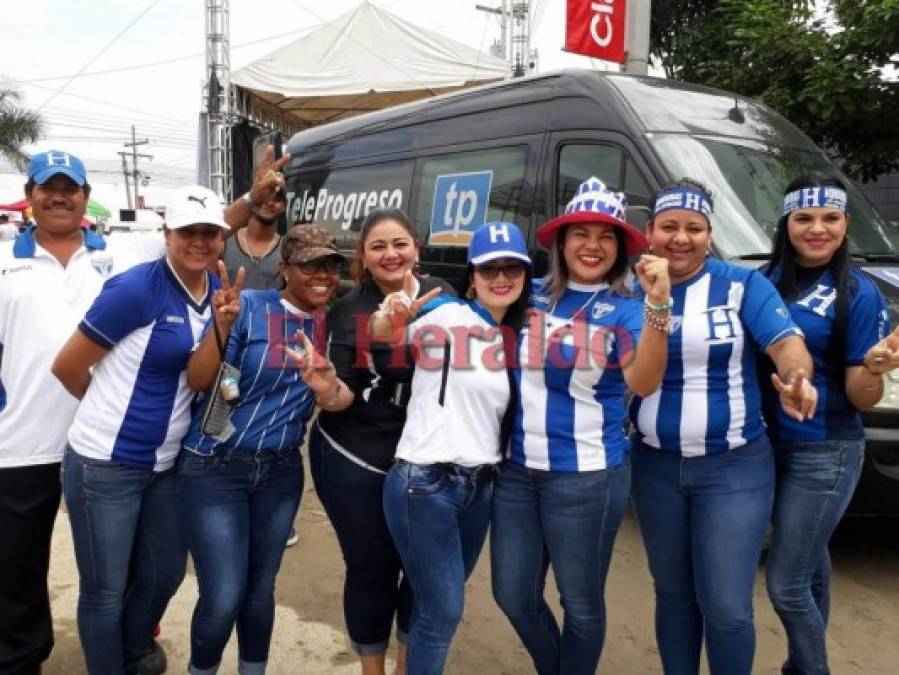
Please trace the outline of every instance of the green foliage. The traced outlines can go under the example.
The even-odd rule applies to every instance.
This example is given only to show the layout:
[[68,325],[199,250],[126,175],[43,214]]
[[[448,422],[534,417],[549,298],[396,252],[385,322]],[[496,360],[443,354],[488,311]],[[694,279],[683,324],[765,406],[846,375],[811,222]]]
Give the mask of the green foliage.
[[783,114],[834,156],[839,156],[847,173],[864,181],[899,166],[899,126],[894,122],[899,96],[898,85],[883,78],[883,69],[899,49],[899,0],[830,0],[826,17],[816,13],[813,0],[657,0],[653,5],[651,51],[669,77],[727,89],[761,101]]
[[36,142],[42,136],[43,126],[42,119],[38,113],[19,107],[21,96],[16,90],[8,89],[0,89],[0,153],[12,162],[22,171],[26,169],[29,158],[21,149],[24,144]]

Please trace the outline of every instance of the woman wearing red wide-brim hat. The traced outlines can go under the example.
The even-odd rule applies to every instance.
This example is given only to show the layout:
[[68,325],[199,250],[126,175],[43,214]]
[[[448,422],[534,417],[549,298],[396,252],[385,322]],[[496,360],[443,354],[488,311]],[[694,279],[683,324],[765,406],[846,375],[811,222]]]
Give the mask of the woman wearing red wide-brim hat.
[[[523,332],[517,381],[520,404],[514,423],[509,450],[495,481],[491,546],[494,596],[524,643],[540,675],[595,673],[602,649],[605,630],[604,586],[615,538],[628,499],[630,487],[629,442],[624,432],[626,388],[647,396],[658,387],[666,364],[669,297],[667,260],[644,255],[635,269],[646,296],[645,303],[633,297],[625,288],[628,260],[648,247],[641,232],[624,221],[626,197],[608,189],[600,179],[592,177],[582,183],[564,213],[539,227],[537,241],[549,251],[549,275],[534,285],[533,312]],[[550,564],[561,596],[564,615],[561,630],[541,593]]]

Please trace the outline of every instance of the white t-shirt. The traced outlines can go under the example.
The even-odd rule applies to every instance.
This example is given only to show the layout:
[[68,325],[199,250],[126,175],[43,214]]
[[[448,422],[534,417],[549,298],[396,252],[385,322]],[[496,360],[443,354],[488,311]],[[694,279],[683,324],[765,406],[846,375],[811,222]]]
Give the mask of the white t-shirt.
[[505,360],[501,330],[489,313],[474,301],[449,299],[415,321],[407,329],[406,340],[416,348],[417,356],[405,426],[397,448],[396,457],[418,464],[453,463],[469,467],[500,462],[500,438],[502,421],[510,399],[510,382]]
[[63,345],[72,334],[108,278],[136,264],[161,257],[165,250],[163,235],[138,233],[116,236],[106,240],[89,230],[85,235],[85,242],[64,267],[35,241],[30,229],[12,241],[0,242],[0,468],[18,467],[59,462],[65,449],[67,434],[79,404],[50,372],[53,361]]

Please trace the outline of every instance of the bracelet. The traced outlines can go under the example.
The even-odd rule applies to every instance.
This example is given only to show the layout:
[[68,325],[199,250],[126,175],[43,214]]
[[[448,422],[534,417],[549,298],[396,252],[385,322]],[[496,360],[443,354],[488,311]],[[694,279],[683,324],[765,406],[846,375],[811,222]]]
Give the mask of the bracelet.
[[321,406],[325,407],[329,407],[337,403],[339,399],[342,383],[338,378],[334,394],[332,397],[326,400],[323,400],[317,397],[318,402]]
[[670,333],[671,325],[671,318],[670,313],[663,315],[659,312],[653,309],[651,309],[649,305],[644,305],[644,322],[655,329],[666,334]]
[[644,306],[649,309],[655,312],[664,312],[673,309],[673,300],[669,297],[667,301],[661,304],[657,305],[650,303],[648,296],[644,296]]
[[259,206],[252,198],[250,190],[244,194],[241,198],[246,204],[248,208],[251,212],[255,214],[255,211],[258,210]]

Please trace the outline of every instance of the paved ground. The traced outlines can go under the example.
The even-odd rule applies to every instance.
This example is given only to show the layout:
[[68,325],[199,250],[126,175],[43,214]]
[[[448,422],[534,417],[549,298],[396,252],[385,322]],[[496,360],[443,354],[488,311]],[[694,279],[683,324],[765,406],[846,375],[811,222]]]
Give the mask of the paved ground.
[[[342,563],[332,530],[312,490],[306,490],[297,524],[301,543],[287,551],[278,584],[276,624],[269,670],[272,674],[342,675],[359,672],[343,636],[342,604]],[[834,546],[833,608],[830,635],[831,667],[835,675],[899,673],[899,524],[881,521],[856,521],[841,529]],[[652,606],[650,582],[636,524],[628,516],[617,540],[607,591],[609,629],[600,672],[618,675],[643,675],[660,672],[652,630]],[[489,560],[485,553],[469,584],[465,619],[454,642],[447,673],[506,675],[532,673],[531,663],[505,619],[493,603],[489,588]],[[55,649],[43,672],[47,675],[75,675],[84,671],[75,625],[77,577],[66,515],[61,512],[55,533],[51,582],[57,641]],[[196,596],[196,579],[189,574],[164,619],[162,641],[169,655],[169,673],[185,672],[188,655],[189,620]],[[777,674],[785,649],[783,630],[766,597],[761,567],[756,596],[758,634],[756,673]],[[233,639],[221,673],[236,673]]]

